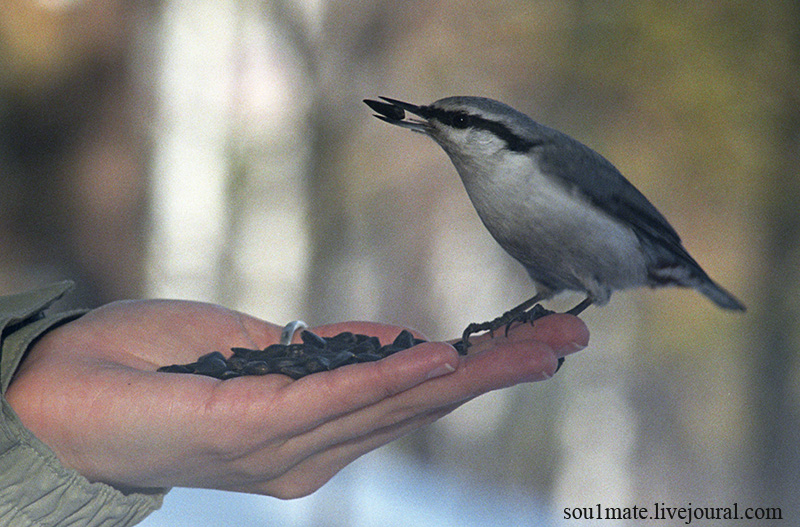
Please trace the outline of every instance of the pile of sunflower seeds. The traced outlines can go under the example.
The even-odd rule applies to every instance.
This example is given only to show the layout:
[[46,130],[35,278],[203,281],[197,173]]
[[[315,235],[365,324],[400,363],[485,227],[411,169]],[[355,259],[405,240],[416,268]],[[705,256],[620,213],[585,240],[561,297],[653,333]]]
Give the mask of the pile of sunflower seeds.
[[[319,372],[329,371],[345,365],[377,361],[399,351],[427,342],[414,337],[408,330],[401,331],[391,344],[382,345],[378,337],[346,332],[324,338],[308,330],[303,330],[300,335],[302,343],[292,344],[273,344],[261,350],[238,347],[231,348],[232,355],[226,358],[221,352],[215,351],[202,356],[194,363],[169,365],[159,368],[159,372],[196,374],[208,376],[224,380],[244,376],[275,374],[283,374],[295,379]],[[552,312],[538,305],[510,322],[506,322],[505,315],[489,323],[470,325],[464,333],[463,338],[453,345],[460,355],[466,355],[469,345],[469,336],[477,331],[471,328],[488,329],[492,335],[496,328],[494,322],[501,321],[507,332],[513,322],[531,323],[535,320]],[[559,368],[565,359],[559,358]]]
[[273,344],[262,350],[237,347],[231,348],[232,354],[228,359],[218,350],[202,356],[194,363],[181,365],[172,365],[159,368],[160,372],[197,374],[215,377],[221,380],[250,375],[283,374],[295,379],[318,372],[327,371],[350,364],[372,362],[427,341],[414,337],[408,330],[403,330],[390,344],[382,345],[378,337],[344,332],[325,339],[306,329],[300,333],[302,343],[292,344]]

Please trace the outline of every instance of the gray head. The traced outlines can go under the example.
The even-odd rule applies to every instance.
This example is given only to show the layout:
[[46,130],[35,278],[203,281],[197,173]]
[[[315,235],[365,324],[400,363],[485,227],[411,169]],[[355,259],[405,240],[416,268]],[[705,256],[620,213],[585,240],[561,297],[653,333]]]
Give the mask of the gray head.
[[[443,147],[451,157],[463,155],[486,157],[502,151],[514,153],[525,153],[559,132],[539,124],[524,114],[503,103],[487,98],[463,96],[442,98],[429,105],[420,106],[389,98],[381,97],[385,102],[367,100],[363,101],[378,113],[377,117],[387,122],[428,135]],[[421,118],[406,119],[405,111]]]

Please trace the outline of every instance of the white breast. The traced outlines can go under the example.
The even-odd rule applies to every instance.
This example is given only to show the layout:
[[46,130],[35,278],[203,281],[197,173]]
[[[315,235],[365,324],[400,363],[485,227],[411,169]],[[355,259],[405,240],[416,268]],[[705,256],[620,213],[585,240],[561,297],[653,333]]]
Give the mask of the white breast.
[[[585,291],[596,298],[598,304],[605,303],[613,290],[646,284],[646,267],[638,239],[631,229],[597,209],[579,195],[558,184],[540,172],[527,155],[505,153],[501,159],[471,157],[469,162],[453,159],[472,202],[486,227],[503,248],[524,265],[533,279],[557,291],[563,289]],[[474,159],[482,159],[477,165]]]

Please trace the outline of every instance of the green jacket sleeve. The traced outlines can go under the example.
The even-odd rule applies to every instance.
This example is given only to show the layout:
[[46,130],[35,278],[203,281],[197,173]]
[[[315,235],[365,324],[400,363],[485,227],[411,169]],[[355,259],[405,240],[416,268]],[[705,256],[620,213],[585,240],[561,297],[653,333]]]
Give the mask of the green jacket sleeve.
[[46,315],[45,310],[55,301],[72,289],[72,282],[62,282],[34,291],[0,298],[0,405],[0,525],[10,525],[22,527],[43,526],[133,526],[161,505],[164,493],[144,494],[125,494],[106,484],[92,483],[75,471],[62,466],[53,452],[26,429],[4,397],[7,388],[26,351],[34,341],[50,329],[81,316],[86,310]]

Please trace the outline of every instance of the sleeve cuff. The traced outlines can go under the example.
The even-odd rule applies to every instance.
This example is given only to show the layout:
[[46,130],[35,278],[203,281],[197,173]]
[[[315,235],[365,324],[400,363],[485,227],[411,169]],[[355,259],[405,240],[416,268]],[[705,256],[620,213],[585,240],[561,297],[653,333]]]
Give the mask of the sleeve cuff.
[[26,430],[9,405],[2,398],[2,416],[0,420],[0,473],[4,482],[0,494],[0,524],[24,527],[33,526],[124,526],[133,525],[161,506],[165,491],[152,494],[134,493],[127,495],[108,485],[101,483],[91,483],[78,473],[61,465],[52,451]]
[[[153,493],[124,493],[105,483],[92,483],[77,472],[61,465],[54,453],[25,427],[4,397],[0,395],[0,525],[29,526],[126,526],[135,524],[160,507],[167,489],[158,489]],[[0,298],[0,393],[4,394],[25,353],[32,343],[50,329],[83,315],[87,310],[44,315],[44,311],[53,303],[73,288],[72,282],[60,282],[35,291]]]
[[28,347],[39,337],[49,329],[84,314],[86,310],[68,313],[62,313],[45,317],[44,312],[49,306],[73,289],[74,285],[71,281],[62,281],[34,291],[0,297],[0,393],[4,394]]

